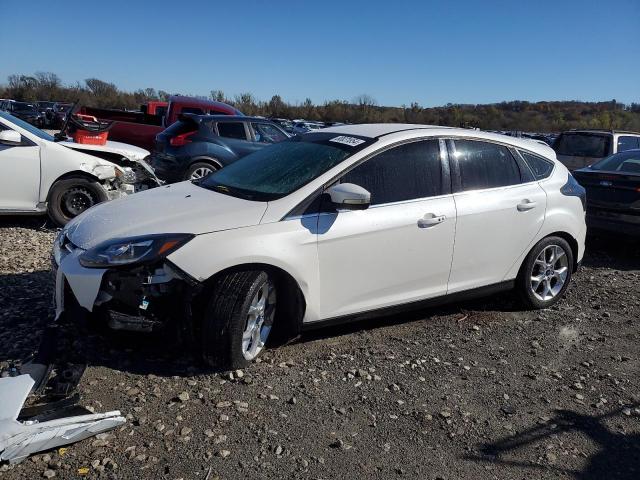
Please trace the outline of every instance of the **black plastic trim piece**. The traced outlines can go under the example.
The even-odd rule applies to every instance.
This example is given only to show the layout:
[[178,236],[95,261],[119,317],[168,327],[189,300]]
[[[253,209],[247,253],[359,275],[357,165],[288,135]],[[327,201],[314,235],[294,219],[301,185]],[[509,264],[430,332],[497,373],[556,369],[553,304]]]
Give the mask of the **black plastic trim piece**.
[[504,291],[510,290],[515,287],[515,280],[510,280],[490,285],[427,299],[371,310],[364,312],[331,318],[302,324],[302,331],[308,331],[331,326],[360,321],[407,311],[433,307],[457,301],[463,301],[486,296]]

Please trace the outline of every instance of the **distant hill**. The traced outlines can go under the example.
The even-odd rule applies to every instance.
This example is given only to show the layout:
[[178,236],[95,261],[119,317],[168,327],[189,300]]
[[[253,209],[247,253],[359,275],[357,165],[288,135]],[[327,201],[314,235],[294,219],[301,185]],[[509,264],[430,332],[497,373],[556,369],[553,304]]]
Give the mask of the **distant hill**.
[[[408,106],[396,107],[378,106],[373,96],[361,95],[350,101],[335,100],[316,105],[309,99],[297,104],[286,103],[279,95],[275,95],[268,101],[257,100],[251,93],[242,93],[229,100],[221,90],[212,90],[208,97],[234,105],[245,114],[351,123],[400,122],[472,127],[493,130],[516,130],[534,132],[557,132],[574,128],[628,129],[640,132],[640,102],[627,105],[612,100],[605,102],[553,101],[532,102],[516,101],[477,105],[448,104],[444,106],[425,108],[415,103]],[[132,92],[126,92],[119,89],[114,84],[93,78],[71,85],[63,85],[56,73],[38,72],[33,75],[10,75],[5,86],[0,85],[0,98],[11,98],[24,101],[48,100],[57,101],[78,101],[83,105],[111,108],[135,109],[148,100],[163,100],[169,97],[170,93],[149,88]]]

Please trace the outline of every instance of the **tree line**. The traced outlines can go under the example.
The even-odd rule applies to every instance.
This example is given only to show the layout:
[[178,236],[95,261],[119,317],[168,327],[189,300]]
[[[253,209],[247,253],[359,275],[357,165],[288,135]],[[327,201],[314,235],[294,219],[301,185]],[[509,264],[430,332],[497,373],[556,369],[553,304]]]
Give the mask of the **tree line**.
[[[231,104],[247,115],[258,115],[268,117],[299,118],[329,122],[363,123],[384,122],[398,122],[473,127],[489,130],[510,130],[536,132],[555,132],[576,128],[622,129],[640,131],[640,103],[624,104],[614,100],[601,102],[561,101],[528,102],[524,101],[508,101],[492,104],[449,104],[439,107],[423,107],[416,102],[398,107],[380,106],[372,96],[364,94],[350,100],[332,100],[316,105],[308,97],[304,102],[292,103],[284,101],[280,95],[274,95],[268,100],[260,100],[250,93],[242,93],[229,98],[222,90],[211,90],[209,96],[191,95],[201,98],[207,98]],[[174,93],[148,88],[129,92],[120,90],[115,84],[95,78],[91,78],[66,86],[55,73],[38,72],[32,75],[9,75],[6,85],[0,85],[0,98],[11,98],[22,101],[45,100],[67,102],[78,102],[83,105],[105,108],[137,109],[145,102],[155,100],[166,100]]]

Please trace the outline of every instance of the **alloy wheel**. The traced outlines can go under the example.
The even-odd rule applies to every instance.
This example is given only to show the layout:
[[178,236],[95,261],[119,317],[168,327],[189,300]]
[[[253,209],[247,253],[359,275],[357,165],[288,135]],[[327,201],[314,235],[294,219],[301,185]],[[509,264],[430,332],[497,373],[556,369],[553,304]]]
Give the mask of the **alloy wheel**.
[[242,338],[242,354],[247,361],[253,360],[263,349],[269,334],[272,328],[276,304],[276,293],[274,285],[271,281],[267,281],[262,286],[255,294],[251,301],[248,311],[246,323]]
[[197,180],[207,176],[213,172],[214,171],[212,168],[206,167],[199,167],[193,171],[190,177],[190,180]]
[[562,291],[568,276],[568,257],[563,247],[555,244],[552,244],[545,247],[537,257],[533,265],[530,277],[530,288],[535,297],[542,301],[548,301],[554,298]]

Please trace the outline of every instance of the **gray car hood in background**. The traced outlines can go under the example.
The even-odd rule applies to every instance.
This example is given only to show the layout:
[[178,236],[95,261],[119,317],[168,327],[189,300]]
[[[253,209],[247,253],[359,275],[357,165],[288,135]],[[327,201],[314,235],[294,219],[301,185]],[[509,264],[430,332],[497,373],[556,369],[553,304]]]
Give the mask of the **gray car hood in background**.
[[161,233],[189,233],[198,234],[231,229],[254,225],[259,223],[267,207],[267,203],[250,201],[211,191],[188,182],[180,183],[156,188],[131,195],[121,199],[97,205],[70,222],[65,228],[68,238],[77,246],[86,249],[110,239]]

